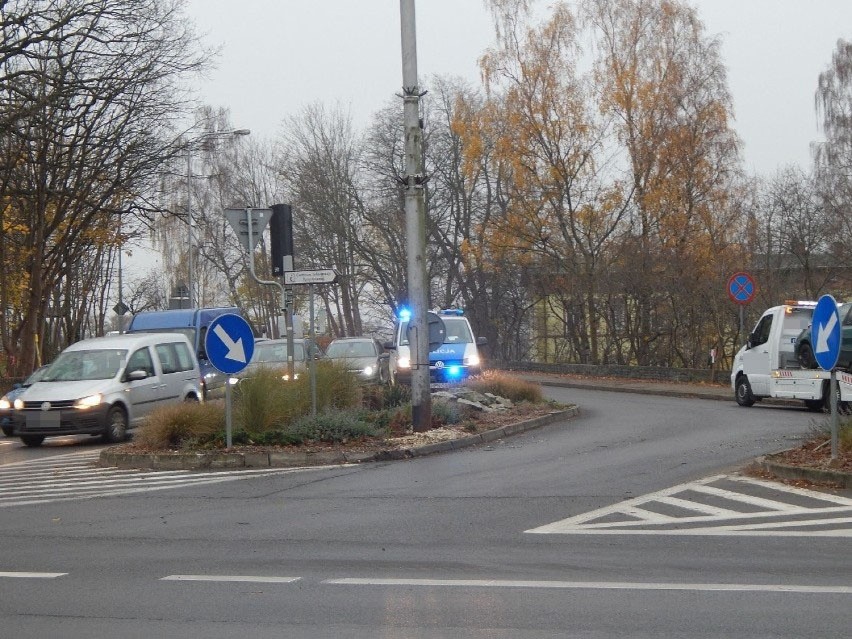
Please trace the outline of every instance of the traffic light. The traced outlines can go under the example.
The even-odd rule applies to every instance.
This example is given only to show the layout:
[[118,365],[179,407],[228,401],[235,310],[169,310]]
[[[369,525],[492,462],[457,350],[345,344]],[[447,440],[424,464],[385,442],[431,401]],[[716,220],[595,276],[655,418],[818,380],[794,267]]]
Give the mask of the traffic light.
[[276,204],[271,206],[272,213],[270,221],[272,276],[282,277],[285,271],[293,271],[293,241],[292,208],[287,204]]

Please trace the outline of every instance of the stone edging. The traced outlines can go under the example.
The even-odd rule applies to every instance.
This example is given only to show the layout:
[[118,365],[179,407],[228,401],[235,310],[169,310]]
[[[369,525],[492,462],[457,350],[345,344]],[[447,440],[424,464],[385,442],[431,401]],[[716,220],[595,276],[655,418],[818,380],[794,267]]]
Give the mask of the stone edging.
[[399,449],[391,449],[374,452],[356,452],[348,453],[340,451],[291,453],[285,452],[241,452],[151,453],[145,454],[123,453],[111,448],[102,450],[99,460],[99,466],[160,470],[201,470],[276,467],[296,467],[360,463],[413,458],[467,447],[507,437],[562,420],[576,417],[580,411],[576,406],[566,410],[553,412],[547,415],[494,429],[481,433],[457,439]]
[[793,466],[772,461],[772,456],[760,456],[754,462],[764,470],[778,477],[795,480],[805,480],[820,483],[830,482],[846,488],[852,488],[852,474],[844,471]]

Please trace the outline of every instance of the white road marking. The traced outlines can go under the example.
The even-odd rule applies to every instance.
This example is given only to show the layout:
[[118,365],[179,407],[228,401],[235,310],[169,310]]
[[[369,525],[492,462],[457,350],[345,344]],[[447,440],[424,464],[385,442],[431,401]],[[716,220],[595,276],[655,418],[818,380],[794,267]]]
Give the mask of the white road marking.
[[193,581],[216,582],[241,582],[264,583],[292,583],[300,580],[300,577],[253,576],[231,575],[171,575],[160,579],[162,581]]
[[0,572],[0,578],[21,578],[44,579],[54,579],[68,574],[69,573],[25,572]]
[[629,590],[670,590],[693,591],[746,592],[830,594],[852,594],[852,586],[824,586],[802,585],[694,583],[615,582],[549,581],[499,580],[433,579],[396,579],[342,578],[325,580],[323,584],[337,585],[437,587],[523,588],[556,589]]
[[259,476],[315,471],[329,466],[320,466],[301,468],[276,468],[224,469],[201,471],[179,470],[165,470],[161,471],[109,468],[95,466],[100,450],[89,450],[62,455],[23,461],[0,466],[0,508],[134,494],[201,485],[208,485]]
[[[837,495],[783,485],[738,475],[719,475],[669,488],[525,531],[536,534],[609,535],[677,535],[817,537],[852,537],[852,499]],[[682,516],[674,516],[655,511],[655,507],[674,506],[687,512]],[[701,501],[705,497],[711,499],[721,498],[732,505],[727,508]],[[751,494],[749,490],[767,490],[779,495],[777,499]],[[732,483],[742,488],[737,490],[728,488]],[[743,510],[736,510],[737,505],[742,505]],[[723,482],[726,488],[715,485]]]

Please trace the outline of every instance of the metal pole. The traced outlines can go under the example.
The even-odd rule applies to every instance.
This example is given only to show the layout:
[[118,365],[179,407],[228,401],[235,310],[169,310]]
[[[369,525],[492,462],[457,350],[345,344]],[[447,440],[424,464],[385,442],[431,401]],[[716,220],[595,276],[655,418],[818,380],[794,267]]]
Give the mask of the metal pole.
[[230,375],[227,375],[225,385],[226,421],[226,448],[232,448],[232,393]]
[[836,370],[832,369],[830,380],[831,404],[831,460],[836,460],[838,456],[838,431],[839,427],[838,420],[838,396],[837,377]]
[[317,397],[317,385],[314,352],[316,340],[315,336],[314,319],[314,288],[313,284],[309,284],[309,318],[310,328],[309,332],[310,338],[310,361],[309,359],[310,373],[311,403],[311,415],[316,417]]
[[414,431],[422,432],[431,429],[431,407],[427,313],[428,309],[428,294],[426,276],[424,181],[422,162],[422,134],[419,115],[419,103],[420,95],[417,70],[415,0],[400,0],[404,114],[406,175],[405,182],[405,202],[407,245],[407,264],[409,303],[412,313],[409,328],[411,361],[412,418]]
[[192,141],[190,141],[187,147],[187,202],[188,234],[188,275],[187,286],[188,304],[189,308],[194,308],[193,299],[193,264],[194,232],[194,223],[191,204],[192,189],[191,185],[192,177]]

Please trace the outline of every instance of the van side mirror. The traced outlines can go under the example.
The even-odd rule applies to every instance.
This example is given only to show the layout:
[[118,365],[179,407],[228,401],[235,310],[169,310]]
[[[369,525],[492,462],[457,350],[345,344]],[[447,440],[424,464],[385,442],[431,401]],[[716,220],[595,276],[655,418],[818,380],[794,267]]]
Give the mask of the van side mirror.
[[146,371],[142,369],[137,369],[129,372],[126,377],[130,381],[136,381],[145,379],[149,376]]
[[747,338],[746,345],[747,349],[752,349],[755,345],[755,337],[754,333],[750,333]]
[[481,336],[476,339],[477,346],[486,346],[488,342],[486,337],[482,336]]
[[393,342],[389,341],[383,344],[383,347],[388,350],[396,350],[396,347]]

